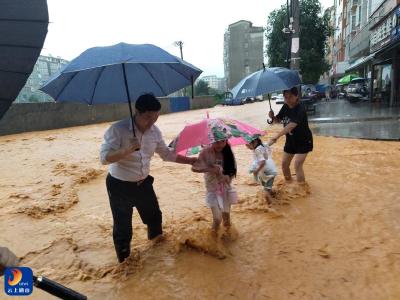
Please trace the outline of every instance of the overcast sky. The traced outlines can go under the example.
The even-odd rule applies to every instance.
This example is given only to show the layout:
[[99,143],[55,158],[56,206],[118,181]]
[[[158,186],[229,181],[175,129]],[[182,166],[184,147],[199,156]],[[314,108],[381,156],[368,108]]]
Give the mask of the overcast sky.
[[[154,44],[177,56],[180,56],[179,48],[174,46],[173,42],[179,40],[184,41],[183,50],[184,59],[203,70],[202,75],[216,75],[223,78],[223,34],[230,24],[240,20],[247,20],[252,22],[254,26],[260,26],[265,27],[268,14],[274,9],[287,2],[283,0],[209,0],[195,1],[173,0],[143,0],[139,1],[127,0],[48,0],[50,22],[47,35],[42,54],[57,56],[71,60],[88,48],[96,46],[105,46],[123,42],[135,44],[149,43]],[[321,0],[322,6],[326,8],[333,4],[333,0]]]

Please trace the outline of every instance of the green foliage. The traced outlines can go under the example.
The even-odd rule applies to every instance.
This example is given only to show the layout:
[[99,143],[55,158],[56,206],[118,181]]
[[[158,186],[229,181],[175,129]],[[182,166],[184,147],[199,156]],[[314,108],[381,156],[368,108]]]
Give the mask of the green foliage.
[[210,89],[208,83],[202,80],[200,80],[195,84],[194,88],[195,90],[195,94],[196,96],[209,95],[210,93]]
[[281,32],[283,28],[287,27],[287,10],[285,5],[282,5],[280,9],[276,9],[269,14],[266,30],[266,37],[268,41],[266,52],[269,62],[269,66],[274,67],[287,67],[289,63],[285,62],[287,56],[288,48],[288,39],[286,35]]
[[[332,34],[332,30],[329,26],[329,14],[321,15],[321,6],[318,0],[300,0],[300,71],[304,83],[314,83],[318,82],[319,76],[329,69],[329,66],[325,60],[325,56],[327,37]],[[268,17],[268,24],[266,32],[266,37],[268,41],[267,50],[268,61],[270,67],[282,66],[289,67],[285,61],[288,50],[288,40],[289,36],[283,33],[282,29],[287,26],[287,10],[285,5],[280,8],[273,11]]]
[[40,101],[40,100],[38,96],[33,94],[29,97],[28,102],[35,103],[41,102]]

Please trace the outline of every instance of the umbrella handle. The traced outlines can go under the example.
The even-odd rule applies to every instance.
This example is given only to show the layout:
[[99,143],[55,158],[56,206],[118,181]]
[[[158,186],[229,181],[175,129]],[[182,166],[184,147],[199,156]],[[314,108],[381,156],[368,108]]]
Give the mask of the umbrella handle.
[[86,296],[79,293],[60,284],[47,278],[40,276],[33,276],[34,283],[35,287],[39,288],[53,295],[62,299],[71,300],[86,300],[87,298]]
[[[268,99],[270,108],[270,112],[271,110],[273,112],[271,104],[271,94],[268,94]],[[268,118],[267,122],[268,124],[272,124],[273,123],[273,119],[269,120]]]

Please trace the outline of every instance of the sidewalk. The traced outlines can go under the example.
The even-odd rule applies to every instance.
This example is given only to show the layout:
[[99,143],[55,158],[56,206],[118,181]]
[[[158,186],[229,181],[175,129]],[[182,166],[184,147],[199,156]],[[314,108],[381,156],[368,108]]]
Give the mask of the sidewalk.
[[400,140],[400,107],[390,107],[381,103],[372,103],[368,102],[352,103],[342,99],[329,102],[321,102],[316,105],[316,113],[309,116],[309,121],[312,125],[313,130],[317,135],[332,136],[347,137],[371,139],[384,140]]

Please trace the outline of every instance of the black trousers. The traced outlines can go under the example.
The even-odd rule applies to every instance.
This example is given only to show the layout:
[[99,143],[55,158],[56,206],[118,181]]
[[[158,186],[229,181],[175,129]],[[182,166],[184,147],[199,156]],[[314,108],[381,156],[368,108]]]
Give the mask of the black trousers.
[[136,207],[143,223],[147,225],[148,233],[148,240],[162,234],[162,214],[160,210],[156,195],[153,188],[154,177],[148,176],[143,182],[139,183],[124,181],[114,178],[109,173],[106,179],[106,183],[113,220],[113,240],[118,259],[121,262],[130,255],[130,244],[132,237],[132,221],[133,207]]

